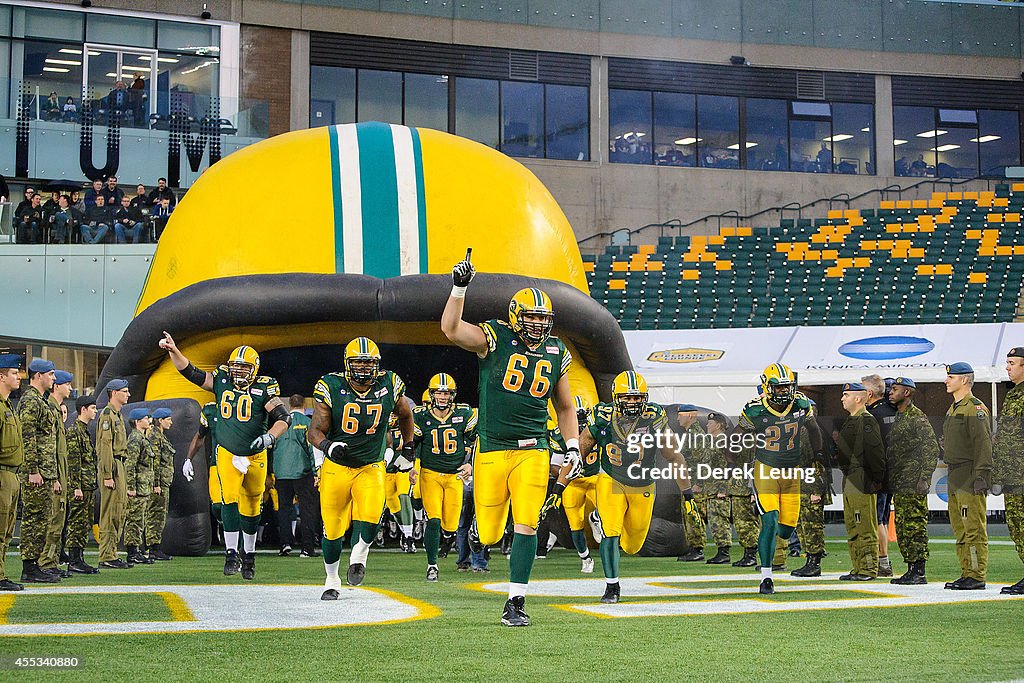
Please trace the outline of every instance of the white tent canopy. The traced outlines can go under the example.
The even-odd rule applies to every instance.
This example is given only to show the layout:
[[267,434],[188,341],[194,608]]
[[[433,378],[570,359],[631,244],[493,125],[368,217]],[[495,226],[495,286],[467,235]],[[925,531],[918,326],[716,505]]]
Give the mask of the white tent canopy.
[[763,369],[774,362],[784,362],[798,372],[800,384],[806,386],[842,384],[868,374],[911,377],[916,382],[942,382],[946,376],[945,365],[962,360],[974,366],[976,382],[1006,381],[1005,354],[1011,347],[1024,344],[1024,323],[993,323],[989,324],[828,327],[796,327],[634,331],[624,333],[634,368],[648,380],[653,400],[665,403],[689,402],[715,406],[736,414],[749,399]]

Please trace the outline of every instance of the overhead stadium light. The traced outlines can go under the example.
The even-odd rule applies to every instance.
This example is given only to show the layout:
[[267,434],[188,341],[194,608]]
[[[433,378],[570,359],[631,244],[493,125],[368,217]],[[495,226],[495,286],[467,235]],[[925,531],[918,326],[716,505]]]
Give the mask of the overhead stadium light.
[[685,146],[690,145],[703,140],[702,138],[688,137],[674,140],[674,144]]
[[933,130],[925,131],[917,134],[916,136],[924,138],[931,137],[935,137],[943,135],[948,133],[948,131],[939,129],[935,129]]
[[823,141],[826,142],[838,142],[850,139],[852,139],[854,136],[850,134],[837,134],[832,136],[824,138]]
[[930,151],[943,152],[951,151],[960,148],[960,146],[955,144],[945,144],[947,145],[942,145],[931,149]]
[[1001,136],[993,135],[985,135],[977,138],[973,138],[969,140],[970,142],[983,143],[989,142],[1001,139]]

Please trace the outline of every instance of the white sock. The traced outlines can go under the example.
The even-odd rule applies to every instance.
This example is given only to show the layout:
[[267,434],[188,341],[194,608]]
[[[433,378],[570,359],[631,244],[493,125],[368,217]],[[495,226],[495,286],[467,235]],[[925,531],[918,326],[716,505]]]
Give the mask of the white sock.
[[439,567],[435,564],[428,564],[428,569],[431,568],[437,569]]
[[887,568],[891,566],[890,563],[888,556],[883,556],[879,558],[879,566],[882,567],[887,567]]
[[352,548],[350,556],[350,564],[361,564],[365,565],[370,547],[367,543],[360,539]]
[[517,597],[525,597],[528,584],[518,583],[513,583],[509,582],[509,591],[508,595],[510,599]]
[[578,553],[579,557],[584,560],[590,558],[590,553],[589,549],[583,553]]
[[400,524],[399,528],[403,536],[410,537],[412,536],[412,525]]
[[761,567],[761,573],[762,579],[767,578],[772,578],[772,569],[771,565],[766,567]]
[[252,553],[256,550],[257,535],[244,532],[242,532],[244,553]]
[[615,584],[619,583],[619,577],[609,578],[606,577],[605,580],[607,584]]
[[326,563],[324,564],[327,577],[325,583],[325,587],[330,588],[338,588],[341,584],[339,576],[339,572],[340,560],[330,564]]
[[291,522],[291,530],[294,537],[295,534],[297,529],[298,523],[298,522],[299,521],[295,520]]
[[237,550],[238,545],[239,531],[231,531],[231,532],[224,530],[224,538],[226,550]]

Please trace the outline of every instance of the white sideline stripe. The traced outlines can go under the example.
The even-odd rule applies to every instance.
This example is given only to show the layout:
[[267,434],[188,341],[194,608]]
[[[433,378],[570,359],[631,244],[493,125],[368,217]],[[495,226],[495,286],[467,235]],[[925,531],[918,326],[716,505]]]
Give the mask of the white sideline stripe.
[[391,125],[397,181],[398,216],[400,239],[400,267],[401,275],[420,274],[419,256],[419,225],[418,202],[414,153],[411,129],[404,126]]
[[361,179],[359,165],[359,149],[356,125],[341,125],[337,127],[338,133],[338,162],[341,186],[343,227],[344,271],[348,273],[363,274],[363,237],[362,214]]

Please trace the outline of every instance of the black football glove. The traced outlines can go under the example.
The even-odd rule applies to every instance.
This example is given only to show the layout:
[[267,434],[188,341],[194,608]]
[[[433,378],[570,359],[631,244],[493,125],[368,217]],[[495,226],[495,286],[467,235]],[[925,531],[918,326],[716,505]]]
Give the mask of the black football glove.
[[318,448],[324,453],[327,458],[336,461],[342,459],[347,453],[347,443],[339,441],[332,441],[325,439],[318,444]]
[[401,452],[397,455],[393,461],[394,466],[401,472],[406,472],[414,468],[415,462],[415,447],[411,444],[407,444],[402,447]]
[[456,264],[452,270],[453,284],[458,287],[465,287],[469,285],[475,274],[475,269],[470,261],[464,260]]

